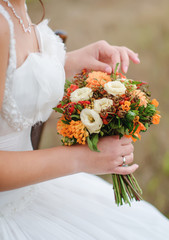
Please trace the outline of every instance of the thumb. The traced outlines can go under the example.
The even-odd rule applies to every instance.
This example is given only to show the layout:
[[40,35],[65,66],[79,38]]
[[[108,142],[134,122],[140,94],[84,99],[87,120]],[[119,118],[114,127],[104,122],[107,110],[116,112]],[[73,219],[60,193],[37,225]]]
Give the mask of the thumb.
[[112,69],[110,65],[107,64],[102,62],[95,59],[92,61],[91,68],[92,69],[98,71],[102,71],[107,73],[110,74],[112,73]]

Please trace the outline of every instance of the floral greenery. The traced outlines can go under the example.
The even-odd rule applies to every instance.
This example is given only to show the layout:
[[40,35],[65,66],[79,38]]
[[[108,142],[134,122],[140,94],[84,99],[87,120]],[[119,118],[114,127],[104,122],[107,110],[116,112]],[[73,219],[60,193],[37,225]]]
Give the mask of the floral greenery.
[[[148,84],[145,82],[135,81],[127,78],[120,73],[116,72],[118,64],[114,73],[110,75],[106,73],[98,71],[92,71],[88,72],[84,70],[79,74],[74,77],[73,82],[67,80],[65,86],[65,95],[59,105],[54,110],[62,114],[62,116],[58,122],[57,127],[57,131],[62,137],[63,144],[70,146],[77,143],[82,144],[87,144],[92,151],[99,151],[97,145],[100,137],[107,136],[117,135],[120,137],[126,136],[128,138],[132,138],[134,142],[141,138],[140,132],[144,132],[147,131],[151,124],[158,124],[160,120],[159,112],[157,111],[158,103],[156,99],[150,100],[151,93],[148,89]],[[121,205],[125,202],[130,204],[130,200],[135,199],[140,201],[142,191],[133,175],[123,176],[114,174],[112,175],[115,198],[117,205]]]

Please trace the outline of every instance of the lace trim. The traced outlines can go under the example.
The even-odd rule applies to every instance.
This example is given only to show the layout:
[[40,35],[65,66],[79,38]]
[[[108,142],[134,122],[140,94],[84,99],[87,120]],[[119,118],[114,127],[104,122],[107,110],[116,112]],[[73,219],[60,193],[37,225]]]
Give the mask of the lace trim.
[[23,117],[18,108],[15,101],[12,96],[12,83],[13,73],[16,68],[16,54],[15,47],[14,28],[13,23],[8,13],[1,4],[0,7],[0,12],[6,19],[9,25],[10,33],[10,46],[9,50],[10,54],[7,72],[6,77],[5,89],[1,115],[7,121],[8,125],[17,131],[21,131],[22,129],[26,128],[31,125],[32,125],[32,121]]

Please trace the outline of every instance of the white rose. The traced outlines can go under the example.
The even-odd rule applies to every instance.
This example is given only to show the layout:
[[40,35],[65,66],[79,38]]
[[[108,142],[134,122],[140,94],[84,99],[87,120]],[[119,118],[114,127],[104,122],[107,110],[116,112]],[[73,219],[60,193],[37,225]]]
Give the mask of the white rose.
[[88,108],[81,110],[80,117],[82,122],[88,130],[91,133],[89,134],[95,133],[99,133],[100,129],[101,128],[103,123],[101,118],[99,114],[92,109],[86,109]]
[[75,102],[88,100],[92,97],[93,93],[91,88],[85,87],[77,89],[75,91],[71,93],[70,98],[71,102]]
[[104,86],[105,92],[106,90],[108,94],[111,94],[115,96],[118,95],[123,95],[125,93],[126,89],[126,88],[123,83],[120,83],[122,82],[115,80],[117,81],[112,81],[105,84]]
[[99,113],[102,111],[100,110],[104,110],[113,105],[113,101],[111,99],[103,98],[102,99],[94,100],[94,110]]

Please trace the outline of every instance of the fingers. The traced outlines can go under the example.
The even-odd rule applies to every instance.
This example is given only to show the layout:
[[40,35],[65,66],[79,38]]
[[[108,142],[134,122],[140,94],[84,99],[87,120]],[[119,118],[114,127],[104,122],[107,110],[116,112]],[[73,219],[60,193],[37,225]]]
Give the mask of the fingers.
[[[138,54],[129,49],[125,47],[115,47],[118,52],[119,52],[121,63],[121,68],[123,72],[123,73],[127,73],[129,65],[129,59],[130,59],[135,63],[137,64],[141,62],[140,61],[138,57]],[[116,58],[111,58],[116,61],[115,66],[117,63]],[[120,61],[119,62],[120,64]],[[114,71],[114,68],[113,69]]]
[[[99,41],[97,44],[98,49],[99,51],[98,55],[99,57],[98,61],[106,63],[111,67],[113,72],[115,71],[115,68],[117,63],[121,63],[121,68],[123,72],[123,73],[127,73],[129,65],[129,60],[130,60],[137,64],[141,62],[140,61],[138,57],[138,54],[129,49],[125,47],[113,46],[109,45],[106,41]],[[103,70],[109,73],[110,68],[106,68],[108,69],[108,71],[105,69]],[[119,69],[120,65],[119,65],[117,70],[119,71]]]
[[[114,47],[112,47],[112,52],[111,50],[112,56],[111,58],[112,62],[112,68],[114,73],[116,66],[117,63],[120,63],[121,60],[120,51],[117,51],[119,50]],[[119,71],[120,66],[119,64],[117,71]]]
[[[134,155],[133,152],[128,155],[125,155],[125,165],[128,165],[132,163],[134,159]],[[122,155],[120,162],[120,166],[124,165],[123,164],[123,158],[124,158]]]
[[94,70],[98,71],[96,70],[106,72],[109,74],[113,73],[112,72],[112,67],[109,65],[103,62],[99,61],[95,59],[93,59],[92,62],[91,66],[90,64],[91,69],[96,69]]
[[135,63],[137,64],[140,63],[140,58],[139,60],[138,54],[127,48],[126,49],[126,50],[130,59]]
[[121,156],[126,156],[131,154],[132,152],[133,154],[134,149],[133,145],[131,143],[128,145],[124,145],[122,148],[121,152]]
[[123,137],[120,139],[121,143],[122,146],[127,145],[131,143],[132,143],[132,139],[131,138]]
[[129,57],[127,53],[128,52],[124,50],[126,49],[121,48],[120,52],[121,54],[121,68],[123,72],[123,73],[127,73],[129,65]]
[[120,162],[121,164],[114,169],[113,173],[125,175],[133,173],[139,166],[137,164],[133,164],[129,166],[128,165],[132,163],[134,159],[133,153],[130,154],[125,156],[125,165],[123,165],[123,157],[121,157]]
[[136,164],[134,164],[130,166],[120,166],[116,168],[115,168],[113,173],[118,174],[125,175],[130,174],[134,172],[138,169],[139,166]]

